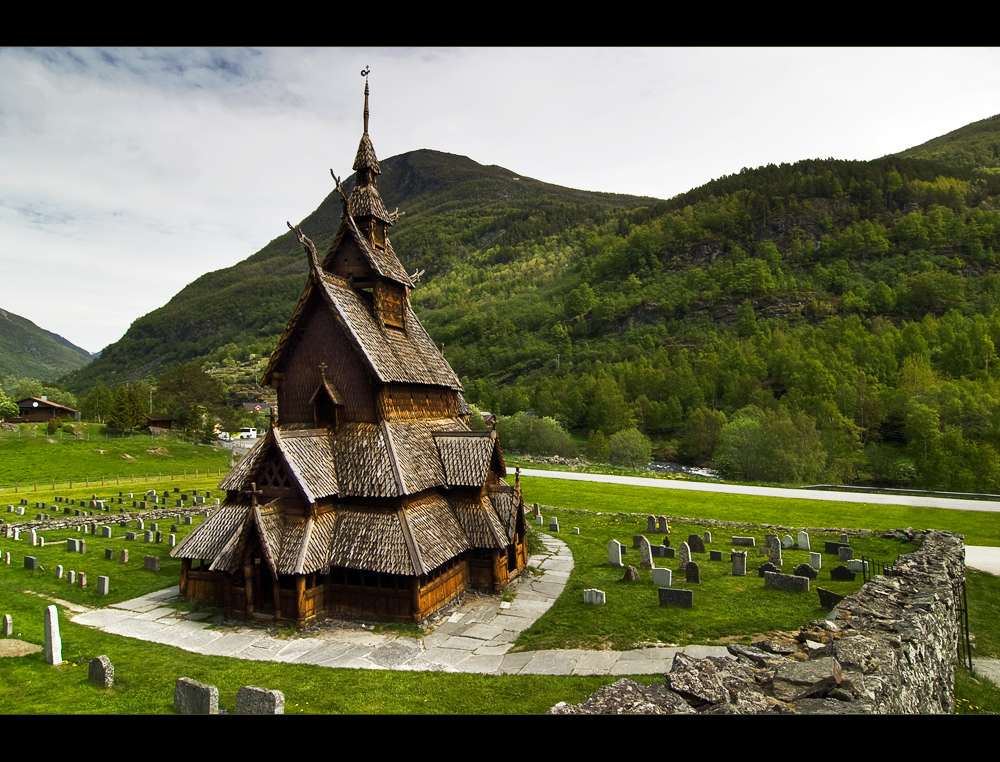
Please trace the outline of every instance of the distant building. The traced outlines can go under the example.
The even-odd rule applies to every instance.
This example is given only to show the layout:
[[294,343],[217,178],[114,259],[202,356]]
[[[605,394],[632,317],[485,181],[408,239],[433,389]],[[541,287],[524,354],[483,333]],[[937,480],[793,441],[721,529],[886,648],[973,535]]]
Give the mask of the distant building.
[[21,411],[18,419],[11,419],[11,422],[39,422],[48,421],[54,418],[68,418],[79,419],[79,413],[74,409],[48,401],[46,395],[39,398],[31,397],[20,400],[16,403]]
[[152,414],[144,414],[146,419],[145,430],[150,431],[155,428],[170,430],[174,419],[166,413],[154,413]]

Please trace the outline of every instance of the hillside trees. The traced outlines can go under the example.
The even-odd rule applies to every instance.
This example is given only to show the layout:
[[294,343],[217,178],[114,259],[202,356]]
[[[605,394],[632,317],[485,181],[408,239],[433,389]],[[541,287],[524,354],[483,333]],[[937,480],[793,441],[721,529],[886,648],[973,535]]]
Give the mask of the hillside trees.
[[146,401],[148,397],[148,387],[144,384],[127,385],[123,384],[116,387],[113,393],[111,406],[108,412],[106,422],[109,428],[125,433],[130,433],[134,430],[142,427],[146,421],[145,417]]

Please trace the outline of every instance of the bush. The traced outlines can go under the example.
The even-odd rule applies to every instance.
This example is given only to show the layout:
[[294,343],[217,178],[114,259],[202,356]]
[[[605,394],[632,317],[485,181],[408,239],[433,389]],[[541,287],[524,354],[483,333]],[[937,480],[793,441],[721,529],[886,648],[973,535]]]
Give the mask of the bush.
[[570,436],[558,421],[549,417],[539,417],[522,412],[515,415],[501,418],[498,423],[497,430],[504,451],[541,455],[557,455],[570,458],[578,456],[578,449]]
[[639,468],[645,468],[652,459],[652,446],[650,440],[635,427],[616,432],[608,441],[608,456],[611,464]]
[[48,434],[55,434],[59,429],[62,425],[62,421],[59,417],[54,417],[48,421],[47,426],[47,430]]

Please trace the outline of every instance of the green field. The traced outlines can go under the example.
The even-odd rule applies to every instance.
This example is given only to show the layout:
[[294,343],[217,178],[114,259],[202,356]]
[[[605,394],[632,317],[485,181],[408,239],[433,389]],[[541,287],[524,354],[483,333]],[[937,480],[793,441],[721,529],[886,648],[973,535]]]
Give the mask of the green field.
[[[660,610],[648,580],[632,587],[618,583],[621,572],[606,566],[606,541],[613,536],[629,546],[632,534],[645,533],[645,513],[799,527],[859,528],[928,527],[951,529],[975,538],[975,544],[999,544],[995,514],[744,497],[526,478],[522,479],[526,502],[560,506],[561,538],[572,547],[576,564],[564,595],[514,646],[518,651],[557,647],[624,648],[640,643],[748,642],[755,634],[775,629],[792,629],[824,614],[813,596],[768,595],[750,578],[727,577],[728,562],[701,563],[703,583],[696,591],[697,610]],[[0,660],[0,698],[9,713],[171,713],[174,680],[182,675],[220,687],[220,707],[233,711],[237,689],[243,685],[259,685],[285,692],[287,713],[538,713],[561,701],[577,702],[616,678],[547,676],[490,676],[324,668],[196,655],[175,648],[116,636],[70,623],[66,606],[60,606],[64,665],[45,666],[40,653]],[[28,544],[0,538],[0,552],[12,552],[11,565],[0,564],[0,608],[14,617],[15,635],[30,643],[42,644],[42,613],[52,598],[88,606],[104,605],[176,584],[180,562],[168,558],[166,545],[129,544],[133,557],[128,568],[104,559],[104,547],[122,548],[123,542],[64,530],[45,532],[46,548],[32,548],[45,570],[31,573],[22,567]],[[1000,657],[1000,578],[969,572],[969,598],[977,655]],[[55,490],[60,495],[109,497],[127,489],[215,488],[218,476],[174,481]],[[1000,710],[1000,692],[960,670],[957,684],[963,713]],[[913,547],[867,535],[851,539],[860,554],[888,561]],[[99,654],[108,654],[116,668],[116,687],[100,690],[87,683],[87,663]],[[714,548],[728,549],[729,534],[753,534],[760,545],[765,529],[712,527]],[[88,572],[89,587],[85,591],[54,578],[56,564]],[[603,609],[583,608],[581,591],[590,586],[607,590],[609,602]],[[671,536],[678,541],[707,527],[674,519]],[[87,555],[68,553],[65,538],[87,537]],[[144,572],[140,555],[160,554],[161,572]],[[111,577],[111,596],[99,600],[95,582],[101,573]],[[41,488],[27,497],[51,503],[54,491]],[[786,562],[798,563],[803,552],[786,550]],[[190,466],[201,473],[219,466],[204,462]],[[822,537],[813,533],[813,549],[821,549]],[[844,593],[826,577],[820,584]],[[750,570],[765,559],[749,558]],[[39,512],[29,505],[25,519]],[[675,571],[675,586],[686,587]],[[178,539],[191,529],[180,525]],[[572,535],[572,526],[581,526],[581,535]],[[0,503],[17,502],[3,494]]]

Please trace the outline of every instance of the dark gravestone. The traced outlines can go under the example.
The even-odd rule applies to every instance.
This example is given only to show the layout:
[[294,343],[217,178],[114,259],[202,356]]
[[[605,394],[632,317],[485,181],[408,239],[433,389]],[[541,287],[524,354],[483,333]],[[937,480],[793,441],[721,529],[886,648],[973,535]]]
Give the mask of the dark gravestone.
[[825,548],[824,552],[830,554],[839,556],[839,549],[842,547],[850,547],[849,544],[845,543],[827,541],[825,544]]
[[856,578],[856,573],[850,571],[846,566],[840,565],[831,570],[831,580],[848,581],[854,581]]
[[809,589],[809,578],[785,574],[777,572],[769,572],[764,575],[765,585],[766,589],[787,591],[794,592],[807,592]]
[[700,571],[696,562],[690,561],[686,567],[686,581],[689,583],[700,583]]
[[236,703],[236,713],[240,715],[271,715],[284,714],[284,708],[285,700],[282,692],[275,690],[269,690],[252,686],[243,686],[238,693]]
[[820,601],[820,605],[825,609],[830,610],[838,604],[845,596],[837,594],[825,589],[817,587],[817,591]]
[[795,567],[793,571],[793,575],[803,577],[810,579],[816,579],[819,573],[811,566],[806,562]]
[[667,549],[662,546],[651,545],[651,550],[653,558],[665,558],[666,556],[664,551]]
[[110,660],[106,655],[102,655],[91,660],[89,664],[88,677],[89,682],[100,687],[111,688],[114,684],[114,668]]
[[722,551],[712,550],[708,552],[710,556],[710,561],[723,561],[723,555]]
[[642,541],[647,539],[642,535],[633,536],[633,543],[632,547],[636,549],[641,547]]
[[203,715],[218,714],[218,689],[214,686],[203,684],[188,678],[180,678],[175,682],[174,708],[177,713],[188,715]]
[[30,570],[37,570],[39,566],[37,557],[29,556],[24,556],[24,568]]
[[697,534],[690,534],[687,540],[691,553],[704,553],[706,552],[702,536]]
[[763,564],[757,568],[758,576],[762,579],[766,572],[780,572],[780,568],[769,562]]
[[693,608],[693,591],[674,588],[658,588],[659,604],[662,607]]
[[110,548],[105,548],[105,560],[113,561],[114,557],[114,550]]
[[626,568],[625,574],[621,581],[625,582],[639,582],[639,577],[638,570],[634,566],[628,565]]
[[664,557],[672,559],[676,557],[676,549],[669,547],[665,547],[663,553],[664,551]]

